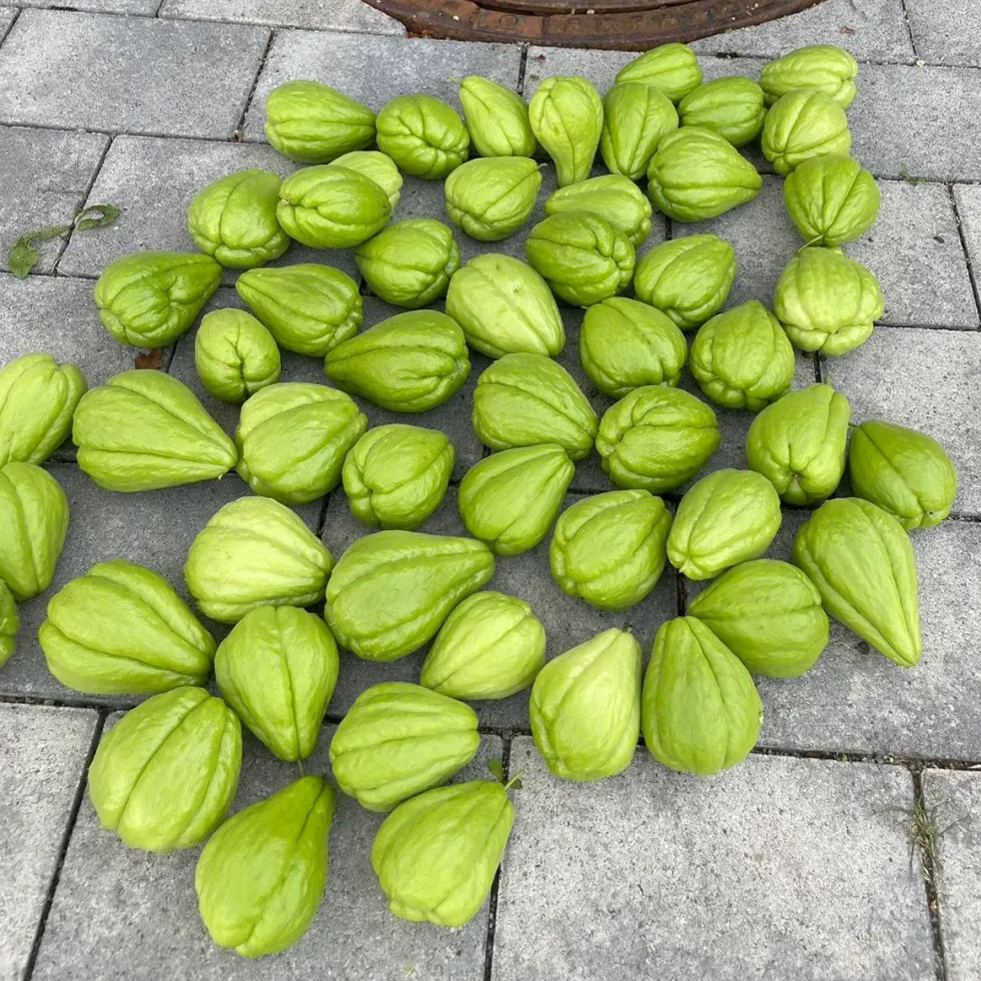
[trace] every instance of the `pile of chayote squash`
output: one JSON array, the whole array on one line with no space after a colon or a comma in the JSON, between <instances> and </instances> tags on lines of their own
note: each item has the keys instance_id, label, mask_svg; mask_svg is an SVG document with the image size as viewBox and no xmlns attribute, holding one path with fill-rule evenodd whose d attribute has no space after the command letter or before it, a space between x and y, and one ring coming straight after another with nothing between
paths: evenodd
<instances>
[{"instance_id":1,"label":"pile of chayote squash","mask_svg":"<svg viewBox=\"0 0 981 981\"><path fill-rule=\"evenodd\" d=\"M99 819L130 846L156 851L204 845L195 873L201 915L215 942L252 958L284 949L306 930L324 894L333 789L311 774L225 820L240 776L242 722L279 759L303 762L314 750L339 671L338 646L370 661L391 661L430 645L417 683L379 683L360 694L329 745L335 783L369 810L386 812L370 860L395 915L455 927L471 919L487 897L515 815L504 778L442 786L475 756L480 739L471 700L504 698L530 686L530 731L552 773L577 782L614 776L630 764L640 734L653 757L675 770L709 775L740 762L757 742L763 707L751 674L790 678L809 670L827 644L830 614L895 663L912 667L921 655L916 573L907 529L934 526L951 512L957 479L945 452L931 437L879 420L852 425L848 400L825 383L791 392L796 349L840 356L864 343L884 309L876 278L839 249L875 222L880 198L874 178L851 158L846 109L855 95L856 61L836 46L806 47L764 66L759 82L737 76L704 83L692 50L672 43L628 63L603 99L584 77L547 77L529 102L485 77L459 83L464 116L431 95L398 96L376 114L318 81L287 82L268 95L266 133L273 147L304 166L286 179L258 169L232 174L199 191L186 216L198 253L137 253L111 263L94 288L103 325L120 342L147 349L171 344L189 329L229 268L242 270L235 287L248 308L210 311L196 332L195 361L203 385L214 398L244 404L231 440L183 383L157 370L128 370L89 392L79 371L44 354L25 355L0 371L0 663L12 654L18 623L15 605L49 588L69 521L64 492L42 464L70 433L81 469L103 488L127 493L220 478L234 468L255 494L225 504L195 536L184 569L186 587L202 615L233 627L219 645L169 584L151 569L112 557L53 595L38 637L52 675L82 693L149 696L101 740L88 780ZM669 563L692 581L715 580L658 632L644 680L640 645L627 629L609 629L545 663L546 632L527 601L487 590L496 559L531 550L551 532L550 571L562 591L602 610L624 610L646 599ZM652 205L677 223L709 219L755 198L763 180L737 148L756 140L784 182L786 208L804 243L788 260L769 308L757 299L723 311L738 266L730 244L711 234L678 235L635 259L651 228ZM445 498L455 452L444 432L412 425L369 426L353 395L395 412L422 413L449 400L469 377L469 348L494 359L476 382L472 427L491 453L465 473L457 499L469 538L415 532ZM405 173L444 183L447 216L468 237L492 243L515 233L531 216L542 183L539 149L554 163L559 185L526 242L527 263L490 250L461 266L454 230L434 217L390 223ZM289 506L314 501L340 485L368 533L335 558ZM327 263L267 267L296 241L317 249L350 248L370 293L407 311L363 329L360 284ZM721 443L716 407L756 411L745 448L750 470L721 469L693 483L671 512L660 497L695 478ZM567 341L557 300L586 308L578 345L583 371L610 403L601 418L557 357ZM576 466L595 448L614 488L560 510ZM781 503L817 507L795 537L792 564L762 558L781 526ZM323 359L329 385L280 382L280 349ZM676 387L686 363L708 402ZM847 464L854 496L834 498ZM591 178L598 152L610 174Z\"/></svg>"}]
</instances>

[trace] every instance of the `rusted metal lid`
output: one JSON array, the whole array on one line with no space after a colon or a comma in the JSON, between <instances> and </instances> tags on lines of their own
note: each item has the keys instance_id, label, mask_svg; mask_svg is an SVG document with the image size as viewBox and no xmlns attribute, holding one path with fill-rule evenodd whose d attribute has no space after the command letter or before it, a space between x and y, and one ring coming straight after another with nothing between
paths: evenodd
<instances>
[{"instance_id":1,"label":"rusted metal lid","mask_svg":"<svg viewBox=\"0 0 981 981\"><path fill-rule=\"evenodd\" d=\"M411 33L430 37L488 41L537 43L543 45L642 50L664 42L689 41L735 28L748 26L806 9L822 0L583 0L582 4L569 0L363 0L370 5L400 20Z\"/></svg>"}]
</instances>

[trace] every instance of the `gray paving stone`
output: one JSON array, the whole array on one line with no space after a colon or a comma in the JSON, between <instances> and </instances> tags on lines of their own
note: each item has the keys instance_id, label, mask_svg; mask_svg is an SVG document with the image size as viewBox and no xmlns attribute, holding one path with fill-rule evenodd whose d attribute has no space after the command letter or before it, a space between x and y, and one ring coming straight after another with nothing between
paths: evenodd
<instances>
[{"instance_id":1,"label":"gray paving stone","mask_svg":"<svg viewBox=\"0 0 981 981\"><path fill-rule=\"evenodd\" d=\"M129 849L101 828L88 799L84 800L67 854L34 973L36 979L76 981L82 963L86 977L137 976L156 981L179 977L209 979L321 978L376 981L398 978L450 978L477 981L483 977L487 906L464 928L452 931L398 920L391 915L370 865L371 842L383 816L365 811L352 799L338 792L336 811L329 839L330 866L325 900L307 933L286 953L252 962L213 945L199 917L193 882L198 849L157 856ZM282 788L298 776L296 768L276 760L248 736L236 810ZM488 735L474 761L455 780L487 778L487 761L502 756L501 740ZM306 770L314 773L328 770L327 748L333 727L327 727Z\"/></svg>"},{"instance_id":2,"label":"gray paving stone","mask_svg":"<svg viewBox=\"0 0 981 981\"><path fill-rule=\"evenodd\" d=\"M879 218L875 226L862 238L845 246L846 252L869 267L878 277L885 299L884 323L896 325L959 327L977 329L979 322L978 312L949 194L944 185L933 183L910 184L904 181L879 181L882 200Z\"/></svg>"},{"instance_id":3,"label":"gray paving stone","mask_svg":"<svg viewBox=\"0 0 981 981\"><path fill-rule=\"evenodd\" d=\"M481 74L513 87L517 87L521 52L518 46L411 38L407 39L357 34L334 34L327 37L321 33L300 31L276 32L255 91L246 120L245 133L247 139L263 140L264 106L269 91L284 82L297 79L314 79L331 85L353 98L363 101L377 110L396 95L424 92L458 105L456 80L470 74Z\"/></svg>"},{"instance_id":4,"label":"gray paving stone","mask_svg":"<svg viewBox=\"0 0 981 981\"><path fill-rule=\"evenodd\" d=\"M230 137L235 129L259 67L269 32L252 26L166 21L141 17L127 17L46 10L27 10L22 13L0 51L0 122L102 130L207 137Z\"/></svg>"},{"instance_id":5,"label":"gray paving stone","mask_svg":"<svg viewBox=\"0 0 981 981\"><path fill-rule=\"evenodd\" d=\"M37 630L43 621L48 600L67 581L85 573L94 563L120 557L143 564L162 575L187 599L181 568L192 540L209 518L226 502L249 493L245 484L233 473L218 481L135 494L122 494L103 491L75 466L60 464L50 469L66 493L70 512L69 534L50 590L20 606L21 630L17 651L0 672L0 695L75 698L79 695L62 686L49 673L37 640ZM318 502L297 509L312 528L316 528L322 505ZM119 705L119 699L84 696L90 700ZM222 629L210 625L220 637Z\"/></svg>"},{"instance_id":6,"label":"gray paving stone","mask_svg":"<svg viewBox=\"0 0 981 981\"><path fill-rule=\"evenodd\" d=\"M73 0L69 9L86 12L154 16L161 0ZM61 3L57 0L17 0L21 7L28 8L55 8L64 9L68 5Z\"/></svg>"},{"instance_id":7,"label":"gray paving stone","mask_svg":"<svg viewBox=\"0 0 981 981\"><path fill-rule=\"evenodd\" d=\"M714 978L933 978L931 934L922 883L910 870L905 825L898 809L912 806L912 783L902 768L756 756L728 773L709 781L671 773L639 750L633 766L622 776L596 784L576 784L551 778L528 737L512 744L510 771L524 771L524 786L516 797L517 820L505 861L498 900L492 977L497 981L603 977Z\"/></svg>"},{"instance_id":8,"label":"gray paving stone","mask_svg":"<svg viewBox=\"0 0 981 981\"><path fill-rule=\"evenodd\" d=\"M88 280L32 275L23 281L9 274L0 274L0 367L23 354L46 351L59 360L75 363L82 371L89 385L102 384L109 376L133 367L134 350L117 343L102 327L92 296L92 282ZM101 232L93 232L90 237L97 237Z\"/></svg>"},{"instance_id":9,"label":"gray paving stone","mask_svg":"<svg viewBox=\"0 0 981 981\"><path fill-rule=\"evenodd\" d=\"M847 49L859 60L912 62L914 56L908 30L905 23L901 0L827 0L801 12L751 27L721 33L693 42L692 47L699 53L715 52L778 57L798 47L810 44L836 44Z\"/></svg>"},{"instance_id":10,"label":"gray paving stone","mask_svg":"<svg viewBox=\"0 0 981 981\"><path fill-rule=\"evenodd\" d=\"M369 6L361 0L335 0L328 4L312 0L207 0L164 0L158 16L170 18L198 19L265 24L273 26L345 31L404 36L405 28L400 22Z\"/></svg>"},{"instance_id":11,"label":"gray paving stone","mask_svg":"<svg viewBox=\"0 0 981 981\"><path fill-rule=\"evenodd\" d=\"M49 888L56 869L99 716L90 710L7 704L0 706L0 743L3 747L3 765L0 769L0 856L5 874L0 879L0 915L5 926L0 937L0 976L13 979L23 978Z\"/></svg>"},{"instance_id":12,"label":"gray paving stone","mask_svg":"<svg viewBox=\"0 0 981 981\"><path fill-rule=\"evenodd\" d=\"M954 513L981 515L981 424L978 413L978 394L981 375L981 335L975 332L880 327L863 347L843 358L822 362L822 375L850 398L854 420L877 418L923 430L941 441L952 459L959 475L959 489Z\"/></svg>"},{"instance_id":13,"label":"gray paving stone","mask_svg":"<svg viewBox=\"0 0 981 981\"><path fill-rule=\"evenodd\" d=\"M981 185L956 185L953 190L955 204L967 250L969 263L975 272L975 283L981 273Z\"/></svg>"},{"instance_id":14,"label":"gray paving stone","mask_svg":"<svg viewBox=\"0 0 981 981\"><path fill-rule=\"evenodd\" d=\"M108 143L108 137L100 134L6 127L0 127L0 175L6 192L0 207L0 269L9 270L8 250L20 236L51 226L70 224L81 206ZM34 271L41 273L51 272L66 240L55 239L37 247L41 257ZM100 238L97 234L87 233L87 237Z\"/></svg>"},{"instance_id":15,"label":"gray paving stone","mask_svg":"<svg viewBox=\"0 0 981 981\"><path fill-rule=\"evenodd\" d=\"M981 17L981 4L976 0L947 0L939 5L928 0L904 0L913 40L917 55L928 62L981 66L981 35L977 29Z\"/></svg>"},{"instance_id":16,"label":"gray paving stone","mask_svg":"<svg viewBox=\"0 0 981 981\"><path fill-rule=\"evenodd\" d=\"M981 179L981 69L891 65L863 65L858 94L848 112L853 138L852 152L879 176L924 178L948 181Z\"/></svg>"},{"instance_id":17,"label":"gray paving stone","mask_svg":"<svg viewBox=\"0 0 981 981\"><path fill-rule=\"evenodd\" d=\"M934 848L937 867L935 877L939 901L947 974L950 981L968 981L981 975L981 945L976 927L981 917L981 786L981 776L976 772L962 772L927 769L922 776L926 807L932 811L938 834Z\"/></svg>"},{"instance_id":18,"label":"gray paving stone","mask_svg":"<svg viewBox=\"0 0 981 981\"><path fill-rule=\"evenodd\" d=\"M813 670L798 679L759 679L766 712L760 744L781 749L890 754L928 758L978 759L981 755L981 727L978 723L976 672L968 653L981 643L981 615L976 586L981 570L981 526L974 522L951 520L936 528L911 535L917 562L924 654L919 666L902 670L868 647L842 625L833 622L829 646ZM770 555L789 561L791 542L808 512L785 510L782 528ZM696 587L686 583L687 594L694 595Z\"/></svg>"},{"instance_id":19,"label":"gray paving stone","mask_svg":"<svg viewBox=\"0 0 981 981\"><path fill-rule=\"evenodd\" d=\"M647 657L657 628L663 621L677 614L677 587L673 571L669 566L650 596L629 610L617 613L598 610L563 593L551 577L548 556L551 534L533 551L516 556L498 557L495 575L486 588L521 597L529 602L544 625L548 640L547 657L551 658L613 626L628 627L635 633ZM342 665L337 691L328 709L331 716L343 714L361 691L373 684L387 680L417 681L425 650L391 663L364 662L348 652L342 652ZM351 514L344 493L339 490L329 500L323 538L336 558L356 540L369 532ZM474 703L482 724L503 729L528 729L528 695L526 691L504 700ZM466 535L466 530L458 514L455 487L451 487L442 505L419 530L435 534ZM563 509L587 495L568 494Z\"/></svg>"}]
</instances>

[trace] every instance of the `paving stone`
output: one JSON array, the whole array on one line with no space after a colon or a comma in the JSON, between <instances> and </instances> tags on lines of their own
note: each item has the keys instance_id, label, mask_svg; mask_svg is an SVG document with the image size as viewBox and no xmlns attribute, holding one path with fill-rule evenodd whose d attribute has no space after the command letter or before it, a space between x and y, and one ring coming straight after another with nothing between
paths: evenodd
<instances>
[{"instance_id":1,"label":"paving stone","mask_svg":"<svg viewBox=\"0 0 981 981\"><path fill-rule=\"evenodd\" d=\"M981 4L976 0L948 0L940 5L929 0L904 0L914 46L919 57L929 62L981 66L981 37L978 30L978 25L981 18Z\"/></svg>"},{"instance_id":2,"label":"paving stone","mask_svg":"<svg viewBox=\"0 0 981 981\"><path fill-rule=\"evenodd\" d=\"M0 916L5 924L0 939L0 974L6 978L23 978L52 878L55 873L97 723L98 715L90 710L7 704L0 706L0 743L3 747L3 765L0 769L0 850L4 872L0 880Z\"/></svg>"},{"instance_id":3,"label":"paving stone","mask_svg":"<svg viewBox=\"0 0 981 981\"><path fill-rule=\"evenodd\" d=\"M968 981L981 975L981 944L978 937L977 924L981 917L981 776L976 772L962 772L928 769L922 774L925 805L932 811L938 835L933 846L936 860L935 882L939 901L947 974L950 981Z\"/></svg>"},{"instance_id":4,"label":"paving stone","mask_svg":"<svg viewBox=\"0 0 981 981\"><path fill-rule=\"evenodd\" d=\"M334 0L329 5L315 0L209 0L164 0L158 16L188 19L198 19L265 24L275 26L345 31L404 36L405 28L399 21L371 7L362 0Z\"/></svg>"},{"instance_id":5,"label":"paving stone","mask_svg":"<svg viewBox=\"0 0 981 981\"><path fill-rule=\"evenodd\" d=\"M378 110L397 95L425 92L459 106L456 80L470 74L480 74L512 87L517 87L521 52L517 46L411 38L407 39L357 34L334 34L327 39L322 33L299 31L276 32L255 91L246 120L246 139L261 140L266 96L276 86L294 79L312 79L326 83Z\"/></svg>"},{"instance_id":6,"label":"paving stone","mask_svg":"<svg viewBox=\"0 0 981 981\"><path fill-rule=\"evenodd\" d=\"M28 9L21 14L0 52L0 122L200 137L230 137L237 125L260 64L269 32L256 27Z\"/></svg>"},{"instance_id":7,"label":"paving stone","mask_svg":"<svg viewBox=\"0 0 981 981\"><path fill-rule=\"evenodd\" d=\"M857 96L848 113L853 137L852 154L870 167L877 176L923 178L949 181L981 179L981 69L891 65L864 65Z\"/></svg>"},{"instance_id":8,"label":"paving stone","mask_svg":"<svg viewBox=\"0 0 981 981\"><path fill-rule=\"evenodd\" d=\"M958 471L959 487L954 513L981 515L981 423L977 412L979 383L981 376L981 336L976 332L879 327L863 347L843 358L822 362L822 375L849 397L855 422L874 417L925 431L942 442Z\"/></svg>"},{"instance_id":9,"label":"paving stone","mask_svg":"<svg viewBox=\"0 0 981 981\"><path fill-rule=\"evenodd\" d=\"M975 668L963 652L976 649L981 640L981 615L976 586L981 570L981 524L951 520L936 528L911 534L917 564L924 653L920 665L904 670L869 648L843 626L833 622L829 646L813 670L798 679L758 679L766 711L760 745L782 749L887 754L928 758L978 759L981 754L981 728L977 720ZM782 528L769 555L789 561L792 539L809 512L786 509ZM685 591L692 597L699 589L688 583Z\"/></svg>"},{"instance_id":10,"label":"paving stone","mask_svg":"<svg viewBox=\"0 0 981 981\"><path fill-rule=\"evenodd\" d=\"M69 534L50 590L20 606L21 630L17 651L0 672L0 695L75 698L79 695L62 686L49 673L37 640L37 630L43 621L48 600L67 581L85 573L93 564L113 558L127 558L157 571L187 599L181 568L192 540L208 520L223 504L250 492L234 473L221 480L142 493L123 494L104 491L73 465L56 465L50 469L66 493L70 512ZM313 530L317 526L321 504L317 502L297 509ZM120 699L85 696L89 700L119 705ZM220 637L225 630L212 625Z\"/></svg>"},{"instance_id":11,"label":"paving stone","mask_svg":"<svg viewBox=\"0 0 981 981\"><path fill-rule=\"evenodd\" d=\"M8 274L0 274L0 367L25 353L48 352L60 361L72 362L80 368L90 386L103 383L109 376L133 367L133 349L119 344L102 327L91 293L93 284L88 280L33 275L23 280ZM97 237L102 232L93 232L91 237Z\"/></svg>"},{"instance_id":12,"label":"paving stone","mask_svg":"<svg viewBox=\"0 0 981 981\"><path fill-rule=\"evenodd\" d=\"M878 221L866 235L844 247L849 255L868 266L878 277L885 299L884 323L898 325L958 327L976 329L980 321L949 192L943 185L935 183L912 184L901 181L879 181L882 202Z\"/></svg>"},{"instance_id":13,"label":"paving stone","mask_svg":"<svg viewBox=\"0 0 981 981\"><path fill-rule=\"evenodd\" d=\"M669 772L641 751L626 774L597 784L576 784L551 778L529 739L520 736L512 745L510 771L523 771L523 788L516 797L517 819L503 868L498 899L492 975L495 981L601 977L716 978L928 978L933 976L931 935L922 883L909 867L907 833L899 809L912 806L911 777L901 768L811 760L753 757L734 770L709 781Z\"/></svg>"},{"instance_id":14,"label":"paving stone","mask_svg":"<svg viewBox=\"0 0 981 981\"><path fill-rule=\"evenodd\" d=\"M84 12L154 16L161 0L72 0L69 10ZM64 10L67 5L55 0L17 0L21 7L28 8L54 8Z\"/></svg>"},{"instance_id":15,"label":"paving stone","mask_svg":"<svg viewBox=\"0 0 981 981\"><path fill-rule=\"evenodd\" d=\"M120 976L119 951L126 951L125 975L160 981L175 977L202 979L263 979L273 977L349 979L436 978L482 979L487 921L487 904L465 928L454 930L404 922L391 915L370 865L370 845L384 815L365 812L354 800L339 793L329 841L330 868L325 899L307 933L292 948L276 957L250 961L213 944L199 918L193 882L198 849L155 855L128 849L100 826L88 798L83 802L52 906L34 974L37 979L76 979L82 962L89 977ZM278 761L247 735L236 810L280 789L299 776L295 767ZM501 739L488 735L474 761L454 780L487 778L487 761L501 757ZM327 747L334 728L328 727L306 769L314 774L328 770Z\"/></svg>"},{"instance_id":16,"label":"paving stone","mask_svg":"<svg viewBox=\"0 0 981 981\"><path fill-rule=\"evenodd\" d=\"M826 0L801 12L751 27L721 33L693 42L692 47L699 53L716 52L777 57L803 45L832 43L847 48L858 60L910 62L915 57L904 18L901 0Z\"/></svg>"},{"instance_id":17,"label":"paving stone","mask_svg":"<svg viewBox=\"0 0 981 981\"><path fill-rule=\"evenodd\" d=\"M953 189L954 200L967 250L969 263L974 270L976 284L981 270L981 185L956 185Z\"/></svg>"},{"instance_id":18,"label":"paving stone","mask_svg":"<svg viewBox=\"0 0 981 981\"><path fill-rule=\"evenodd\" d=\"M70 224L81 206L108 143L108 138L102 134L80 133L7 127L0 127L0 176L6 191L0 210L0 269L9 270L8 250L20 236L50 226ZM50 273L64 244L64 239L55 239L37 247L41 257L35 268L35 273Z\"/></svg>"},{"instance_id":19,"label":"paving stone","mask_svg":"<svg viewBox=\"0 0 981 981\"><path fill-rule=\"evenodd\" d=\"M563 593L551 577L548 556L551 534L537 548L521 555L497 557L495 576L485 588L519 596L529 602L544 625L548 640L547 657L551 658L611 627L628 627L636 634L646 657L649 653L657 627L677 612L677 588L673 571L669 566L650 596L629 610L620 612L600 611ZM329 708L331 718L343 714L360 692L371 685L388 680L418 681L420 667L425 654L425 650L394 662L382 663L363 661L348 652L342 652L342 665L337 689ZM337 492L329 500L324 532L325 543L338 558L354 541L369 532L351 514L343 492ZM475 703L482 725L506 729L528 729L527 703L529 694L525 691L505 700ZM468 535L457 510L456 488L451 487L442 505L419 530L431 534ZM587 494L568 494L563 510Z\"/></svg>"}]
</instances>

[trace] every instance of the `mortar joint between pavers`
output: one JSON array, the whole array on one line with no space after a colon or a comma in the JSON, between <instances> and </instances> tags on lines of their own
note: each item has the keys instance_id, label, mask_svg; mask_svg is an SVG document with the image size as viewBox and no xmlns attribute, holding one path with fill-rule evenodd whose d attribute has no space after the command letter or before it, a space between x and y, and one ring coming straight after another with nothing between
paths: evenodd
<instances>
[{"instance_id":1,"label":"mortar joint between pavers","mask_svg":"<svg viewBox=\"0 0 981 981\"><path fill-rule=\"evenodd\" d=\"M489 895L487 925L485 944L484 981L492 981L493 973L493 958L495 939L497 906L502 870L500 865L496 871ZM501 763L505 782L511 779L510 762L512 736L508 733L502 736L502 753Z\"/></svg>"},{"instance_id":2,"label":"mortar joint between pavers","mask_svg":"<svg viewBox=\"0 0 981 981\"><path fill-rule=\"evenodd\" d=\"M964 255L975 303L979 316L979 322L981 322L981 287L979 287L979 278L972 263L971 250L969 249L952 184L945 182L945 187L954 218L962 250Z\"/></svg>"},{"instance_id":3,"label":"mortar joint between pavers","mask_svg":"<svg viewBox=\"0 0 981 981\"><path fill-rule=\"evenodd\" d=\"M3 43L12 31L22 12L22 8L16 7L14 9L14 15L7 27L0 35L0 47Z\"/></svg>"},{"instance_id":4,"label":"mortar joint between pavers","mask_svg":"<svg viewBox=\"0 0 981 981\"><path fill-rule=\"evenodd\" d=\"M276 29L269 29L267 40L258 64L257 69L237 124L231 138L233 142L242 142L244 133L246 118L257 90L258 84L265 67L267 59L277 34Z\"/></svg>"},{"instance_id":5,"label":"mortar joint between pavers","mask_svg":"<svg viewBox=\"0 0 981 981\"><path fill-rule=\"evenodd\" d=\"M520 55L518 76L517 83L517 92L524 98L524 91L528 54L530 45L527 42L520 45Z\"/></svg>"},{"instance_id":6,"label":"mortar joint between pavers","mask_svg":"<svg viewBox=\"0 0 981 981\"><path fill-rule=\"evenodd\" d=\"M899 0L902 17L910 42L914 54L914 58L919 59L920 56L917 47L911 24L907 7L906 0Z\"/></svg>"},{"instance_id":7,"label":"mortar joint between pavers","mask_svg":"<svg viewBox=\"0 0 981 981\"><path fill-rule=\"evenodd\" d=\"M68 848L77 820L84 796L89 769L102 736L109 711L100 707L88 750L80 774L58 851L57 861L48 886L29 955L22 976L26 981L30 981L33 975L47 923L64 864Z\"/></svg>"}]
</instances>

